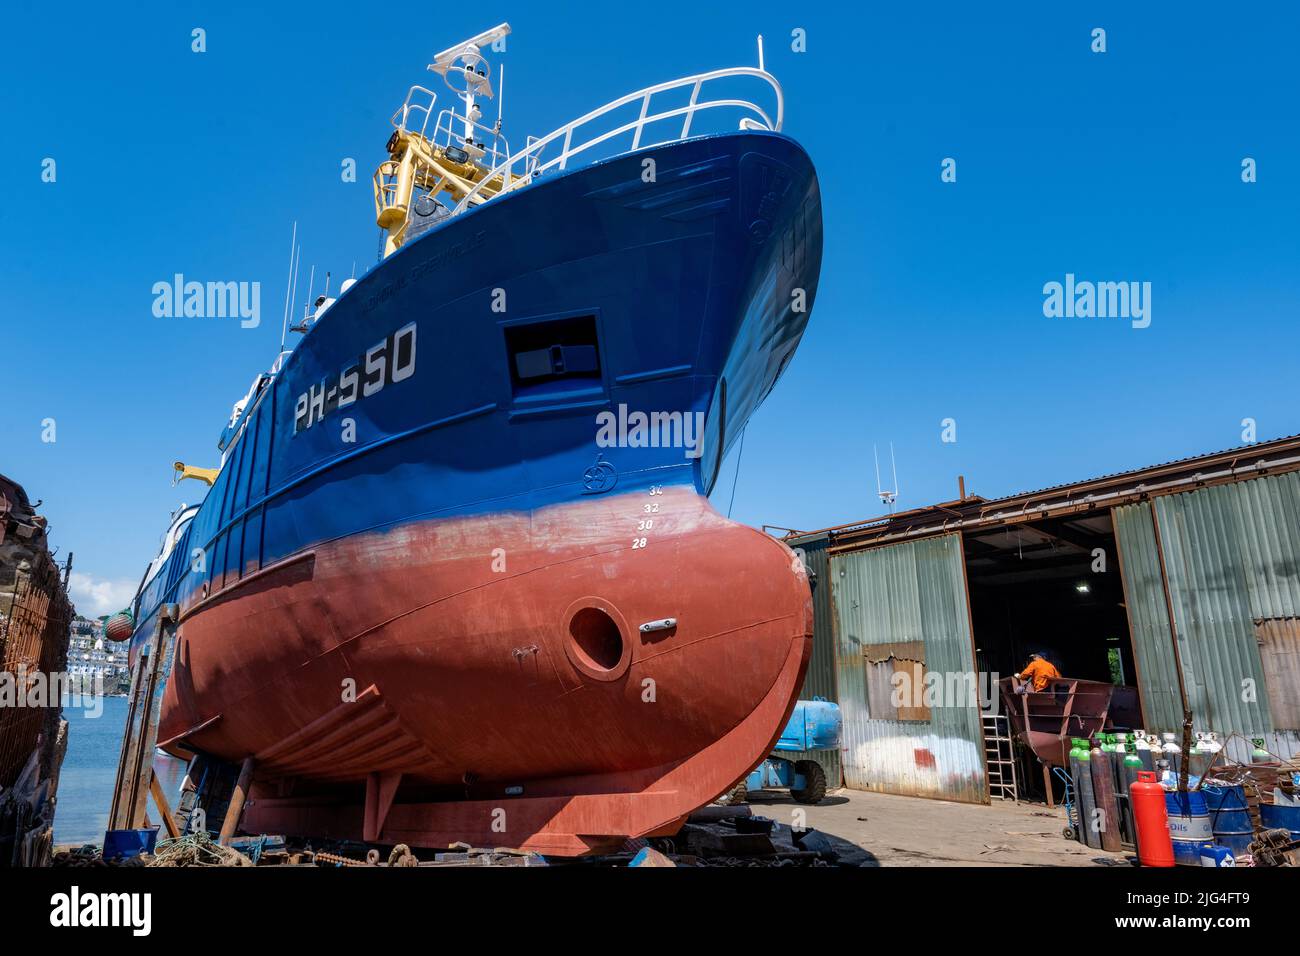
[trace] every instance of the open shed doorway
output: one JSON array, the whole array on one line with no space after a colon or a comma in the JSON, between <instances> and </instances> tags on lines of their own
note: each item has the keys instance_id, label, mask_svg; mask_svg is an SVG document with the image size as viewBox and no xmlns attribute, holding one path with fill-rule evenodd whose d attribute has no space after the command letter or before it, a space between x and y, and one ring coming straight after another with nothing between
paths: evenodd
<instances>
[{"instance_id":1,"label":"open shed doorway","mask_svg":"<svg viewBox=\"0 0 1300 956\"><path fill-rule=\"evenodd\" d=\"M1140 723L1136 686L1137 682L1115 534L1109 510L965 532L963 537L977 671L1005 678L1025 669L1033 653L1042 654L1066 678L1109 683L1117 686L1110 708L1119 727ZM1016 746L1016 782L1020 799L1048 799L1041 763L1027 747ZM983 713L990 714L988 694L997 701L997 713L1006 714L995 683L980 680ZM1062 797L1062 785L1056 780L1054 799Z\"/></svg>"}]
</instances>

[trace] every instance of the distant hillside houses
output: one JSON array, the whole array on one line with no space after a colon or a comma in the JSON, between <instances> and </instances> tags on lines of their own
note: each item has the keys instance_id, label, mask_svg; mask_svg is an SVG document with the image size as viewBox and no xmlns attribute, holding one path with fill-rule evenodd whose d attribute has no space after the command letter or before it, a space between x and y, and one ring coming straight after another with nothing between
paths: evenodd
<instances>
[{"instance_id":1,"label":"distant hillside houses","mask_svg":"<svg viewBox=\"0 0 1300 956\"><path fill-rule=\"evenodd\" d=\"M77 615L71 623L67 668L69 675L77 680L85 690L93 689L96 676L101 680L104 692L108 694L124 694L129 686L128 644L104 641L102 629L103 619L93 620Z\"/></svg>"}]
</instances>

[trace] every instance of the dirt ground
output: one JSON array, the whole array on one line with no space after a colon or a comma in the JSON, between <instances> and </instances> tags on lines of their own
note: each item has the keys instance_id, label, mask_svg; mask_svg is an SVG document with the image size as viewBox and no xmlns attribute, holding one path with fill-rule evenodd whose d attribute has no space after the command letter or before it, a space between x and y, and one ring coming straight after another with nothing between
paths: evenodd
<instances>
[{"instance_id":1,"label":"dirt ground","mask_svg":"<svg viewBox=\"0 0 1300 956\"><path fill-rule=\"evenodd\" d=\"M986 806L842 789L833 791L817 806L801 806L780 792L755 793L749 798L753 813L789 825L811 827L836 840L843 854L853 854L856 862L871 866L1129 866L1128 856L1090 849L1061 835L1067 819L1061 806L1051 810L1042 804L996 801ZM800 811L807 815L802 821L794 815Z\"/></svg>"}]
</instances>

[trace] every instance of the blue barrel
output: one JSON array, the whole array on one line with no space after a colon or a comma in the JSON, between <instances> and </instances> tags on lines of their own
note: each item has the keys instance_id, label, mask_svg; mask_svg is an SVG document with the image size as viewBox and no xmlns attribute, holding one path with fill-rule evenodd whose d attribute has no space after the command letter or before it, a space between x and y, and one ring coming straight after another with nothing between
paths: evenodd
<instances>
[{"instance_id":1,"label":"blue barrel","mask_svg":"<svg viewBox=\"0 0 1300 956\"><path fill-rule=\"evenodd\" d=\"M1201 788L1210 816L1214 842L1230 849L1236 857L1245 855L1253 838L1253 827L1244 788L1240 786L1219 786L1207 785Z\"/></svg>"},{"instance_id":2,"label":"blue barrel","mask_svg":"<svg viewBox=\"0 0 1300 956\"><path fill-rule=\"evenodd\" d=\"M1210 817L1205 798L1200 792L1166 792L1166 805L1175 861L1177 865L1200 866L1201 848L1213 842L1213 834Z\"/></svg>"},{"instance_id":3,"label":"blue barrel","mask_svg":"<svg viewBox=\"0 0 1300 956\"><path fill-rule=\"evenodd\" d=\"M1290 831L1292 840L1300 840L1300 807L1293 807L1260 803L1259 808L1261 823L1264 829L1285 829Z\"/></svg>"}]
</instances>

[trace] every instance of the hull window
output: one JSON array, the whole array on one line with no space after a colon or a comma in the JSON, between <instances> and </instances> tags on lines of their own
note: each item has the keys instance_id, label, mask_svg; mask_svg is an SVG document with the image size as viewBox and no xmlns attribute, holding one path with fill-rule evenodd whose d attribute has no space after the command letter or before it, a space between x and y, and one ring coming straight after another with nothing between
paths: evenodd
<instances>
[{"instance_id":1,"label":"hull window","mask_svg":"<svg viewBox=\"0 0 1300 956\"><path fill-rule=\"evenodd\" d=\"M525 323L505 327L505 336L513 393L517 399L602 386L602 374L595 316L585 315L554 320Z\"/></svg>"}]
</instances>

